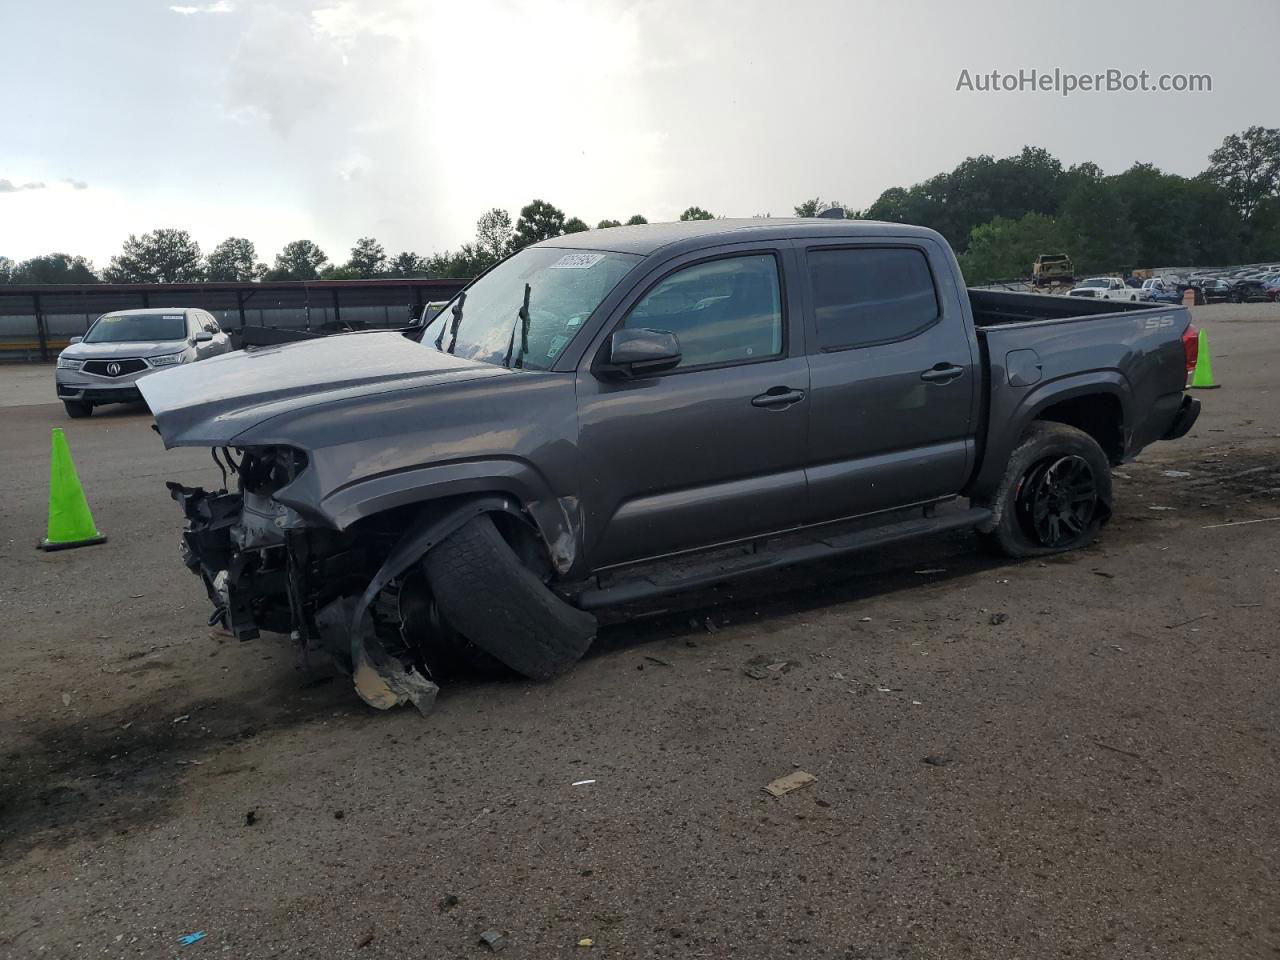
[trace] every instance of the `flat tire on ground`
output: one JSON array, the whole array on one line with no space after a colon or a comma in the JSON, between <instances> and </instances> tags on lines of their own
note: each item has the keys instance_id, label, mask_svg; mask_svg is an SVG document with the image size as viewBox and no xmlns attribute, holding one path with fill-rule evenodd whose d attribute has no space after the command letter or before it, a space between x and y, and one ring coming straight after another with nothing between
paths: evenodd
<instances>
[{"instance_id":1,"label":"flat tire on ground","mask_svg":"<svg viewBox=\"0 0 1280 960\"><path fill-rule=\"evenodd\" d=\"M1095 439L1080 429L1056 422L1036 421L1031 424L1012 453L997 492L990 502L996 519L993 530L978 534L984 549L1009 557L1020 558L1041 556L1079 548L1091 542L1110 515L1112 490L1109 460Z\"/></svg>"},{"instance_id":2,"label":"flat tire on ground","mask_svg":"<svg viewBox=\"0 0 1280 960\"><path fill-rule=\"evenodd\" d=\"M596 618L560 599L517 555L487 514L471 520L430 551L424 559L425 570L438 606L450 625L479 648L522 675L537 680L546 680L568 669L582 657L596 635Z\"/></svg>"}]
</instances>

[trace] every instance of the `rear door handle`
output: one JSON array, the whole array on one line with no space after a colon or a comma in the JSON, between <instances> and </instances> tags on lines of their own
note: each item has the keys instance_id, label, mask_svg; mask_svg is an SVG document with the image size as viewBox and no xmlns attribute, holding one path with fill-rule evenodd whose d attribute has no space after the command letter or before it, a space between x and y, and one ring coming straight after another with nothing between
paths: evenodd
<instances>
[{"instance_id":1,"label":"rear door handle","mask_svg":"<svg viewBox=\"0 0 1280 960\"><path fill-rule=\"evenodd\" d=\"M964 374L964 367L944 363L940 363L921 373L920 379L927 382L940 383L946 383L959 377Z\"/></svg>"},{"instance_id":2,"label":"rear door handle","mask_svg":"<svg viewBox=\"0 0 1280 960\"><path fill-rule=\"evenodd\" d=\"M789 406L802 400L805 395L804 391L783 386L775 387L764 393L756 396L751 400L752 405L757 407L774 408Z\"/></svg>"}]
</instances>

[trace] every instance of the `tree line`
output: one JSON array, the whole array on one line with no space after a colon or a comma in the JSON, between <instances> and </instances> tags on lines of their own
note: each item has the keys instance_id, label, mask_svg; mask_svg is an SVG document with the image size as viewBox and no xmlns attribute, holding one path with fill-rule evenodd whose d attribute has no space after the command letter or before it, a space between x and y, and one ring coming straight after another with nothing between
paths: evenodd
<instances>
[{"instance_id":1,"label":"tree line","mask_svg":"<svg viewBox=\"0 0 1280 960\"><path fill-rule=\"evenodd\" d=\"M1136 267L1211 265L1280 260L1280 129L1254 126L1225 138L1202 173L1189 178L1167 173L1148 163L1137 163L1121 174L1109 175L1091 161L1066 167L1045 149L1027 146L1017 155L999 159L986 155L968 158L953 169L911 186L886 189L866 210L846 211L848 216L922 225L939 230L955 248L969 283L983 283L1026 276L1036 255L1068 252L1080 273L1127 270ZM423 257L409 250L391 256L374 237L359 238L344 262L333 262L315 242L304 239L285 244L270 266L260 261L252 241L232 236L205 255L187 231L165 228L130 237L100 275L84 257L56 253L16 263L0 255L0 283L111 283L401 278L465 278L475 276L507 255L542 240L590 229L587 223L538 198L522 208L515 222L507 211L493 207L477 220L475 239L454 249ZM796 216L815 216L841 203L814 197L794 207ZM690 205L680 220L712 219L711 211ZM605 219L595 229L622 226L622 221ZM625 222L630 225L648 222L637 214Z\"/></svg>"},{"instance_id":2,"label":"tree line","mask_svg":"<svg viewBox=\"0 0 1280 960\"><path fill-rule=\"evenodd\" d=\"M455 251L448 250L425 257L408 250L392 255L373 237L358 238L345 262L333 262L317 243L303 238L286 244L270 266L260 261L251 239L229 237L204 256L198 244L185 229L163 228L139 235L130 234L122 250L100 274L86 258L58 252L17 262L0 255L0 284L164 283L220 281L372 279L383 278L471 278L508 255L541 240L591 229L585 221L567 215L547 201L536 199L522 209L514 225L508 211L493 207L478 219L475 238ZM684 220L712 218L708 211L692 205L680 217ZM620 220L601 220L596 229L623 226ZM645 224L648 219L638 214L627 219L626 225Z\"/></svg>"},{"instance_id":3,"label":"tree line","mask_svg":"<svg viewBox=\"0 0 1280 960\"><path fill-rule=\"evenodd\" d=\"M1166 173L1149 163L1137 163L1120 174L1108 175L1096 164L1087 162L1067 167L1042 148L1025 147L1018 155L997 160L987 155L967 159L952 170L906 188L887 189L860 217L930 226L943 234L956 250L968 283L983 283L1027 276L1037 254L1066 253L1072 257L1078 274L1167 266L1208 266L1280 260L1280 129L1255 126L1229 136L1210 155L1205 170L1192 178Z\"/></svg>"}]
</instances>

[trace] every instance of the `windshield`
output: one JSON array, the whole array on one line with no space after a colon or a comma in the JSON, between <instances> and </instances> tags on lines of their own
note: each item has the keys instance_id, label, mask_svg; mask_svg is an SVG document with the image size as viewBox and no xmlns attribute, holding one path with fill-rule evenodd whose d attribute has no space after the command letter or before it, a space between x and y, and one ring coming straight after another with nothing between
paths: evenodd
<instances>
[{"instance_id":1,"label":"windshield","mask_svg":"<svg viewBox=\"0 0 1280 960\"><path fill-rule=\"evenodd\" d=\"M453 354L498 365L512 356L511 366L547 370L600 302L642 257L635 255L610 252L537 247L525 249L493 269L466 289ZM449 351L458 303L457 299L428 323L421 344ZM528 285L528 347L523 351L522 310Z\"/></svg>"},{"instance_id":2,"label":"windshield","mask_svg":"<svg viewBox=\"0 0 1280 960\"><path fill-rule=\"evenodd\" d=\"M186 339L186 323L184 314L106 314L99 318L84 337L85 343L106 343L152 341L173 341Z\"/></svg>"},{"instance_id":3,"label":"windshield","mask_svg":"<svg viewBox=\"0 0 1280 960\"><path fill-rule=\"evenodd\" d=\"M1109 286L1109 281L1105 279L1087 279L1080 286L1084 288L1105 288Z\"/></svg>"}]
</instances>

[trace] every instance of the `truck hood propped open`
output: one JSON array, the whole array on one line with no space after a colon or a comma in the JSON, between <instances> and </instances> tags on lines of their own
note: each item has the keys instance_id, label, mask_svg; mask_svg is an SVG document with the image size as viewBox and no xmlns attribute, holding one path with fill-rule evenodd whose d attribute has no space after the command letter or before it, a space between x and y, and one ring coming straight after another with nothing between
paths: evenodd
<instances>
[{"instance_id":1,"label":"truck hood propped open","mask_svg":"<svg viewBox=\"0 0 1280 960\"><path fill-rule=\"evenodd\" d=\"M166 447L234 445L235 438L244 431L282 413L354 397L489 376L510 376L513 372L497 366L456 357L415 342L394 331L374 331L298 342L246 352L242 351L156 373L137 381Z\"/></svg>"}]
</instances>

